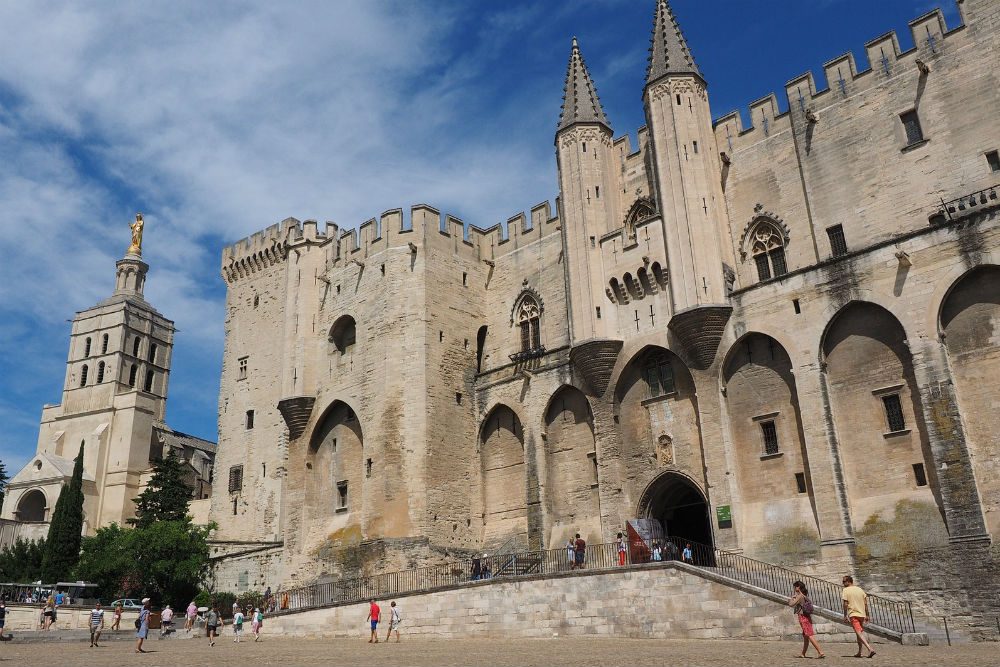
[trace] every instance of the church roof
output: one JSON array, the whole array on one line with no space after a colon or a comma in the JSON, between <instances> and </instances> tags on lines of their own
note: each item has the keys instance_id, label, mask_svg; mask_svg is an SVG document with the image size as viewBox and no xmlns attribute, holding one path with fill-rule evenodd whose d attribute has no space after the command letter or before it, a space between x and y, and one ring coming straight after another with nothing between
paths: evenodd
<instances>
[{"instance_id":1,"label":"church roof","mask_svg":"<svg viewBox=\"0 0 1000 667\"><path fill-rule=\"evenodd\" d=\"M579 123L596 123L601 124L610 129L610 125L600 102L597 92L584 61L576 37L572 41L572 45L565 82L563 103L557 132Z\"/></svg>"},{"instance_id":2,"label":"church roof","mask_svg":"<svg viewBox=\"0 0 1000 667\"><path fill-rule=\"evenodd\" d=\"M647 85L667 75L674 74L691 74L703 78L701 73L687 45L678 23L667 0L657 0L650 46L646 78Z\"/></svg>"},{"instance_id":3,"label":"church roof","mask_svg":"<svg viewBox=\"0 0 1000 667\"><path fill-rule=\"evenodd\" d=\"M171 429L170 427L164 424L160 424L154 427L154 435L158 437L164 444L174 448L191 448L210 453L215 454L217 450L217 443Z\"/></svg>"},{"instance_id":4,"label":"church roof","mask_svg":"<svg viewBox=\"0 0 1000 667\"><path fill-rule=\"evenodd\" d=\"M29 461L9 482L13 487L28 486L50 480L58 480L65 481L72 477L75 464L74 460L46 452L37 452ZM83 476L84 481L94 481L94 476L85 470Z\"/></svg>"}]
</instances>

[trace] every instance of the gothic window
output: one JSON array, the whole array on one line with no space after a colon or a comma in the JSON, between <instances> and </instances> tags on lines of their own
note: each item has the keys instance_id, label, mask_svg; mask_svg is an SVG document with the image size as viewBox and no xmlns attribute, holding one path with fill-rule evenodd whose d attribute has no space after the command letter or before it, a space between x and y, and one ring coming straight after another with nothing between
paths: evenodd
<instances>
[{"instance_id":1,"label":"gothic window","mask_svg":"<svg viewBox=\"0 0 1000 667\"><path fill-rule=\"evenodd\" d=\"M785 244L784 237L776 226L768 221L761 221L756 227L752 233L750 250L756 264L759 280L764 281L787 273L784 248Z\"/></svg>"},{"instance_id":2,"label":"gothic window","mask_svg":"<svg viewBox=\"0 0 1000 667\"><path fill-rule=\"evenodd\" d=\"M80 383L80 387L84 387L87 383L88 375L89 370L88 365L84 364L81 370Z\"/></svg>"},{"instance_id":3,"label":"gothic window","mask_svg":"<svg viewBox=\"0 0 1000 667\"><path fill-rule=\"evenodd\" d=\"M354 319L348 315L344 315L336 321L330 331L329 340L341 355L345 355L356 344L356 324Z\"/></svg>"},{"instance_id":4,"label":"gothic window","mask_svg":"<svg viewBox=\"0 0 1000 667\"><path fill-rule=\"evenodd\" d=\"M102 338L101 354L106 354L108 350L109 344L109 334L104 334Z\"/></svg>"},{"instance_id":5,"label":"gothic window","mask_svg":"<svg viewBox=\"0 0 1000 667\"><path fill-rule=\"evenodd\" d=\"M89 357L91 353L91 346L92 342L91 338L87 337L85 341L85 348L84 357Z\"/></svg>"},{"instance_id":6,"label":"gothic window","mask_svg":"<svg viewBox=\"0 0 1000 667\"><path fill-rule=\"evenodd\" d=\"M635 201L626 216L624 225L627 237L633 241L636 237L636 228L637 224L656 215L656 210L652 201L645 196Z\"/></svg>"},{"instance_id":7,"label":"gothic window","mask_svg":"<svg viewBox=\"0 0 1000 667\"><path fill-rule=\"evenodd\" d=\"M132 351L133 356L138 357L139 355L139 351L141 340L140 336L136 336L133 343L133 353Z\"/></svg>"},{"instance_id":8,"label":"gothic window","mask_svg":"<svg viewBox=\"0 0 1000 667\"><path fill-rule=\"evenodd\" d=\"M137 371L138 369L136 364L131 364L129 375L129 381L128 383L130 387L135 387L136 380L137 376Z\"/></svg>"},{"instance_id":9,"label":"gothic window","mask_svg":"<svg viewBox=\"0 0 1000 667\"><path fill-rule=\"evenodd\" d=\"M517 309L516 317L520 333L520 344L521 352L531 352L541 348L540 337L540 310L536 301L531 296L523 296Z\"/></svg>"},{"instance_id":10,"label":"gothic window","mask_svg":"<svg viewBox=\"0 0 1000 667\"><path fill-rule=\"evenodd\" d=\"M650 398L671 394L675 392L675 384L673 370L670 360L665 354L657 354L649 358L644 365L643 374L648 387Z\"/></svg>"},{"instance_id":11,"label":"gothic window","mask_svg":"<svg viewBox=\"0 0 1000 667\"><path fill-rule=\"evenodd\" d=\"M98 385L104 381L105 367L105 362L101 361L98 365L97 375L96 382Z\"/></svg>"}]
</instances>

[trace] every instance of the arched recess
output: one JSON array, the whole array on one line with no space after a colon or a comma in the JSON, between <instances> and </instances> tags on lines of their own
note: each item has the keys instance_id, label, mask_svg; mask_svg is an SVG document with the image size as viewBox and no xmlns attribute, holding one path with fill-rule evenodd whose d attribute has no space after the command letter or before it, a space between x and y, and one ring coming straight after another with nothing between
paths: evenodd
<instances>
[{"instance_id":1,"label":"arched recess","mask_svg":"<svg viewBox=\"0 0 1000 667\"><path fill-rule=\"evenodd\" d=\"M483 544L497 546L511 538L517 538L526 544L528 533L526 491L527 484L522 423L516 413L506 405L501 404L492 409L480 428L480 456L482 487L483 527Z\"/></svg>"},{"instance_id":2,"label":"arched recess","mask_svg":"<svg viewBox=\"0 0 1000 667\"><path fill-rule=\"evenodd\" d=\"M333 347L332 352L336 352L342 355L346 355L352 349L356 342L356 324L354 318L349 315L343 315L335 321L330 330L329 337L329 341Z\"/></svg>"},{"instance_id":3,"label":"arched recess","mask_svg":"<svg viewBox=\"0 0 1000 667\"><path fill-rule=\"evenodd\" d=\"M363 453L364 440L362 428L355 412L348 404L338 400L329 406L314 431L306 455L305 487L306 504L311 522L322 522L342 513L347 513L359 518L362 507Z\"/></svg>"},{"instance_id":4,"label":"arched recess","mask_svg":"<svg viewBox=\"0 0 1000 667\"><path fill-rule=\"evenodd\" d=\"M819 538L811 498L808 460L792 363L787 351L776 339L754 331L739 339L729 351L723 367L724 402L736 461L736 471L741 497L740 510L736 518L749 549L768 551L771 546L780 546L783 551L809 549L810 553L801 556L814 555ZM795 554L783 553L786 558Z\"/></svg>"},{"instance_id":5,"label":"arched recess","mask_svg":"<svg viewBox=\"0 0 1000 667\"><path fill-rule=\"evenodd\" d=\"M979 267L967 273L954 283L942 305L940 315L940 327L948 355L968 444L978 484L989 531L995 535L1000 528L1000 450L996 445L997 382L1000 375L1000 266L989 265Z\"/></svg>"},{"instance_id":6,"label":"arched recess","mask_svg":"<svg viewBox=\"0 0 1000 667\"><path fill-rule=\"evenodd\" d=\"M552 396L544 415L545 463L545 480L544 495L549 528L547 544L548 548L559 548L578 531L588 540L600 538L601 532L597 463L592 411L586 397L579 389L568 385L561 388Z\"/></svg>"},{"instance_id":7,"label":"arched recess","mask_svg":"<svg viewBox=\"0 0 1000 667\"><path fill-rule=\"evenodd\" d=\"M906 516L920 516L920 522L909 526L897 520L892 529L918 540L935 540L942 537L944 526L937 500L937 483L910 354L902 326L890 312L873 303L854 301L840 310L828 326L821 343L832 419L836 430L854 529L860 539L879 531L885 522L893 522L898 510L906 510Z\"/></svg>"},{"instance_id":8,"label":"arched recess","mask_svg":"<svg viewBox=\"0 0 1000 667\"><path fill-rule=\"evenodd\" d=\"M41 522L46 520L46 512L47 502L44 493L38 489L32 489L22 494L18 502L16 512L16 517L19 521L30 522Z\"/></svg>"},{"instance_id":9,"label":"arched recess","mask_svg":"<svg viewBox=\"0 0 1000 667\"><path fill-rule=\"evenodd\" d=\"M629 496L635 499L656 474L665 469L680 470L699 478L703 476L700 427L694 384L690 373L681 359L671 351L659 346L648 346L637 353L623 368L614 389L614 416L622 443L621 457Z\"/></svg>"},{"instance_id":10,"label":"arched recess","mask_svg":"<svg viewBox=\"0 0 1000 667\"><path fill-rule=\"evenodd\" d=\"M642 490L636 509L636 517L655 519L660 522L667 536L680 538L701 544L713 545L714 542L708 502L703 492L691 478L678 472L667 471L659 474Z\"/></svg>"}]
</instances>

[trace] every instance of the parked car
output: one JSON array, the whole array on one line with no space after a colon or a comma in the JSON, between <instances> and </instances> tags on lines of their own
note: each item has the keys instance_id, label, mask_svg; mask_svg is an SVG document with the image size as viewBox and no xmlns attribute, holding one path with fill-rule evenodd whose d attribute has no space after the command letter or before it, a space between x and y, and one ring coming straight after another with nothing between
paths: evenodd
<instances>
[{"instance_id":1,"label":"parked car","mask_svg":"<svg viewBox=\"0 0 1000 667\"><path fill-rule=\"evenodd\" d=\"M141 601L136 599L119 599L114 601L110 605L110 609L114 609L117 605L121 604L124 610L141 610L142 606Z\"/></svg>"}]
</instances>

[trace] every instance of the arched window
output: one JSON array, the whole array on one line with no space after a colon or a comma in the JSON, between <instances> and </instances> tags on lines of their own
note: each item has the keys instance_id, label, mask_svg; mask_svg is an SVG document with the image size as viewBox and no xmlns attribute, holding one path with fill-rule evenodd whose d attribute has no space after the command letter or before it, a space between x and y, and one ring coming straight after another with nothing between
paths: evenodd
<instances>
[{"instance_id":1,"label":"arched window","mask_svg":"<svg viewBox=\"0 0 1000 667\"><path fill-rule=\"evenodd\" d=\"M488 331L488 325L482 325L477 332L477 372L482 372L482 363L484 355Z\"/></svg>"},{"instance_id":2,"label":"arched window","mask_svg":"<svg viewBox=\"0 0 1000 667\"><path fill-rule=\"evenodd\" d=\"M150 362L156 362L157 345L155 343L151 343L148 350L147 359Z\"/></svg>"},{"instance_id":3,"label":"arched window","mask_svg":"<svg viewBox=\"0 0 1000 667\"><path fill-rule=\"evenodd\" d=\"M330 331L329 340L334 346L337 351L342 355L346 354L356 343L356 324L354 318L348 315L344 315L336 321Z\"/></svg>"},{"instance_id":4,"label":"arched window","mask_svg":"<svg viewBox=\"0 0 1000 667\"><path fill-rule=\"evenodd\" d=\"M106 354L108 350L109 344L109 334L104 334L102 338L101 354Z\"/></svg>"},{"instance_id":5,"label":"arched window","mask_svg":"<svg viewBox=\"0 0 1000 667\"><path fill-rule=\"evenodd\" d=\"M532 352L541 348L540 337L540 310L536 301L531 296L524 296L521 300L517 310L516 318L520 331L521 352Z\"/></svg>"},{"instance_id":6,"label":"arched window","mask_svg":"<svg viewBox=\"0 0 1000 667\"><path fill-rule=\"evenodd\" d=\"M626 273L623 278L625 285L630 295L635 299L640 299L644 296L641 288L630 273Z\"/></svg>"},{"instance_id":7,"label":"arched window","mask_svg":"<svg viewBox=\"0 0 1000 667\"><path fill-rule=\"evenodd\" d=\"M91 349L92 341L89 336L85 341L85 348L84 357L89 357L91 353Z\"/></svg>"},{"instance_id":8,"label":"arched window","mask_svg":"<svg viewBox=\"0 0 1000 667\"><path fill-rule=\"evenodd\" d=\"M139 351L141 339L138 335L134 340L133 346L133 350L132 352L133 356L138 357L139 355Z\"/></svg>"},{"instance_id":9,"label":"arched window","mask_svg":"<svg viewBox=\"0 0 1000 667\"><path fill-rule=\"evenodd\" d=\"M96 383L98 384L102 383L104 379L105 367L105 362L101 361L98 365Z\"/></svg>"},{"instance_id":10,"label":"arched window","mask_svg":"<svg viewBox=\"0 0 1000 667\"><path fill-rule=\"evenodd\" d=\"M138 371L137 365L133 363L130 368L129 375L129 383L128 383L130 387L135 387L136 380L137 376L137 369Z\"/></svg>"},{"instance_id":11,"label":"arched window","mask_svg":"<svg viewBox=\"0 0 1000 667\"><path fill-rule=\"evenodd\" d=\"M657 262L653 262L650 267L655 281L661 288L665 288L667 283L667 279L666 275L663 271L661 265Z\"/></svg>"},{"instance_id":12,"label":"arched window","mask_svg":"<svg viewBox=\"0 0 1000 667\"><path fill-rule=\"evenodd\" d=\"M637 276L642 289L648 294L654 294L659 290L654 287L649 278L647 270L643 267L637 270Z\"/></svg>"},{"instance_id":13,"label":"arched window","mask_svg":"<svg viewBox=\"0 0 1000 667\"><path fill-rule=\"evenodd\" d=\"M764 281L787 273L784 248L785 240L780 230L771 221L761 220L753 231L750 240L750 252L756 264L759 280Z\"/></svg>"},{"instance_id":14,"label":"arched window","mask_svg":"<svg viewBox=\"0 0 1000 667\"><path fill-rule=\"evenodd\" d=\"M151 392L153 388L154 374L154 370L147 370L145 379L144 388L144 392Z\"/></svg>"},{"instance_id":15,"label":"arched window","mask_svg":"<svg viewBox=\"0 0 1000 667\"><path fill-rule=\"evenodd\" d=\"M87 364L84 364L81 369L80 382L80 387L86 386L87 382L89 369Z\"/></svg>"}]
</instances>

